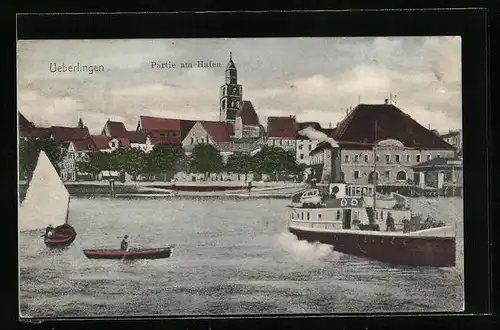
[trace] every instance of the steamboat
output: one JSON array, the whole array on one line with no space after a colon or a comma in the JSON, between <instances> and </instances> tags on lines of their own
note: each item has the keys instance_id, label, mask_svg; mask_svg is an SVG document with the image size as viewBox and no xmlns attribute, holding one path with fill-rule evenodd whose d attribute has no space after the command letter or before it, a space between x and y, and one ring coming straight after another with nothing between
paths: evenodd
<instances>
[{"instance_id":1,"label":"steamboat","mask_svg":"<svg viewBox=\"0 0 500 330\"><path fill-rule=\"evenodd\" d=\"M290 208L288 224L288 230L299 239L311 242L318 242L331 245L334 250L351 255L376 260L397 266L412 266L451 267L455 266L456 253L454 228L429 217L423 220L421 215L412 213L404 196L395 196L396 201L392 207L385 205L378 207L374 206L378 193L369 196L372 187L354 186L343 184L329 184L324 187L319 186L305 191L294 196ZM386 204L393 203L387 198ZM353 190L359 193L348 194ZM360 193L366 190L367 196ZM388 217L394 221L386 221ZM324 193L325 187L329 193Z\"/></svg>"},{"instance_id":2,"label":"steamboat","mask_svg":"<svg viewBox=\"0 0 500 330\"><path fill-rule=\"evenodd\" d=\"M313 184L311 188L296 194L292 197L288 219L288 230L300 240L330 244L336 251L355 256L375 260L397 266L454 267L456 262L456 229L430 217L423 220L422 215L413 213L409 206L408 198L396 193L386 196L377 193L377 175L375 175L373 185L352 185L339 182L320 185ZM332 152L338 153L338 144L332 143ZM375 144L373 160L376 159L377 148ZM377 173L377 164L374 160L375 173ZM375 136L377 131L377 122L375 122ZM336 171L333 171L334 177L338 177Z\"/></svg>"}]
</instances>

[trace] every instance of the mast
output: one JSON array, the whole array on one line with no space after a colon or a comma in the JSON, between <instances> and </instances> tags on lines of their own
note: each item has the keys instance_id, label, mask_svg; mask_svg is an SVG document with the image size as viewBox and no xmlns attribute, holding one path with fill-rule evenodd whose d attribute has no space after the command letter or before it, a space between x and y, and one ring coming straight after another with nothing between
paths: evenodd
<instances>
[{"instance_id":1,"label":"mast","mask_svg":"<svg viewBox=\"0 0 500 330\"><path fill-rule=\"evenodd\" d=\"M373 182L374 186L373 201L373 206L374 216L373 221L375 220L376 210L376 201L377 195L376 197L377 191L376 192L377 185L377 181L378 177L377 172L377 154L376 150L377 140L377 136L378 124L377 120L375 120L374 129L375 129L374 136L374 145L373 149L374 153L373 152L374 162L374 178Z\"/></svg>"}]
</instances>

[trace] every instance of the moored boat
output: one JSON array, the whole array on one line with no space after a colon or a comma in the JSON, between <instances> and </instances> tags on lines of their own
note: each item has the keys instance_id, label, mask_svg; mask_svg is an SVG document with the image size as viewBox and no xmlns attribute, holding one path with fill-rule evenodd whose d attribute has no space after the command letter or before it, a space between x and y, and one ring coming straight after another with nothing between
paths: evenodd
<instances>
[{"instance_id":1,"label":"moored boat","mask_svg":"<svg viewBox=\"0 0 500 330\"><path fill-rule=\"evenodd\" d=\"M20 205L18 211L18 228L20 232L24 232L38 230L44 230L55 225L51 230L47 230L44 236L44 242L47 247L62 247L70 245L76 239L76 231L68 222L70 198L69 193L46 154L44 151L40 151L38 159L24 199Z\"/></svg>"},{"instance_id":2,"label":"moored boat","mask_svg":"<svg viewBox=\"0 0 500 330\"><path fill-rule=\"evenodd\" d=\"M133 249L126 250L114 249L84 249L83 252L86 257L90 259L128 259L126 260L135 259L156 259L169 258L172 253L172 247L168 247L164 248L155 248Z\"/></svg>"}]
</instances>

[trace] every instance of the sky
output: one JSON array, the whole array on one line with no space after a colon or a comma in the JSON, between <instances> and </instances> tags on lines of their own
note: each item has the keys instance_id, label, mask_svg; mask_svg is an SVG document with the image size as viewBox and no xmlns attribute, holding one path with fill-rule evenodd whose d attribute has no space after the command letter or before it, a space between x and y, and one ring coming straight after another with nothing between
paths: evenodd
<instances>
[{"instance_id":1,"label":"sky","mask_svg":"<svg viewBox=\"0 0 500 330\"><path fill-rule=\"evenodd\" d=\"M135 130L139 116L143 115L194 120L219 120L220 87L224 84L226 67L230 51L238 71L238 81L243 87L243 99L252 102L262 124L266 126L267 116L284 116L295 115L298 121L317 121L324 127L334 126L346 116L346 108L355 107L358 103L381 104L392 94L394 104L423 125L444 132L462 127L461 64L461 37L422 37L268 38L210 39L126 39L104 40L19 40L17 46L18 110L29 120L40 126L75 126L81 117L92 133L98 134L108 119L124 122L128 130ZM103 65L105 70L101 72L53 72L49 70L51 63L70 65ZM199 60L220 63L221 68L180 68L181 63L191 62L195 65ZM152 61L176 63L176 68L159 69L151 67Z\"/></svg>"}]
</instances>

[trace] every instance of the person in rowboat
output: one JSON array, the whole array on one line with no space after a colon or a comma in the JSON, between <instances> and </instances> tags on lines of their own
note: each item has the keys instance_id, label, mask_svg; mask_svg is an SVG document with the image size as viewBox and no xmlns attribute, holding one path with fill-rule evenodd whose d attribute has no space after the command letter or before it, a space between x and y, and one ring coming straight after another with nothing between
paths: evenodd
<instances>
[{"instance_id":1,"label":"person in rowboat","mask_svg":"<svg viewBox=\"0 0 500 330\"><path fill-rule=\"evenodd\" d=\"M46 231L44 236L49 239L53 238L54 234L54 229L50 223L46 228Z\"/></svg>"},{"instance_id":2,"label":"person in rowboat","mask_svg":"<svg viewBox=\"0 0 500 330\"><path fill-rule=\"evenodd\" d=\"M128 251L128 242L126 241L128 237L128 235L125 235L122 241L121 242L121 250L124 251Z\"/></svg>"}]
</instances>

